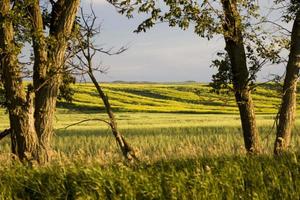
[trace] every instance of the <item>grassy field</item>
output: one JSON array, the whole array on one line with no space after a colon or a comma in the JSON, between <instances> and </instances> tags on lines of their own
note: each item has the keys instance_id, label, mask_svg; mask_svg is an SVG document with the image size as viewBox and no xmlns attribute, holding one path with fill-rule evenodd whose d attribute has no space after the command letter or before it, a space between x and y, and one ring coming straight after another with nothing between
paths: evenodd
<instances>
[{"instance_id":1,"label":"grassy field","mask_svg":"<svg viewBox=\"0 0 300 200\"><path fill-rule=\"evenodd\" d=\"M32 168L16 165L13 167L0 167L0 193L1 199L31 199L35 200L46 199L139 199L143 200L158 199L181 199L185 200L200 199L263 199L299 199L300 189L299 156L291 155L278 159L262 156L258 157L224 156L191 159L163 160L150 165L142 163L138 166L128 166L116 163L116 164L103 167L96 165L88 165L83 163L75 165L55 164L46 167Z\"/></svg>"},{"instance_id":2,"label":"grassy field","mask_svg":"<svg viewBox=\"0 0 300 200\"><path fill-rule=\"evenodd\" d=\"M192 83L186 84L182 83L172 84L130 84L126 83L120 84L115 83L113 84L103 84L103 86L110 99L110 101L115 111L122 112L135 112L178 113L189 113L212 114L237 114L237 109L236 104L232 96L222 95L211 93L211 88L208 84ZM83 112L96 110L103 107L97 95L96 90L92 84L76 84L75 87L76 92L74 96L75 100L71 103L62 102L58 105L62 107L75 110L79 110ZM255 103L256 113L261 114L272 114L277 112L280 100L275 84L265 84L255 89L253 96Z\"/></svg>"},{"instance_id":3,"label":"grassy field","mask_svg":"<svg viewBox=\"0 0 300 200\"><path fill-rule=\"evenodd\" d=\"M86 119L106 119L95 91L90 84L75 85L76 91L74 103L60 102L55 121L56 134L53 140L53 162L47 166L30 168L11 162L9 151L9 137L0 142L0 199L298 199L300 195L300 139L299 135L300 119L297 119L293 134L291 153L281 158L273 159L272 152L275 131L273 125L276 111L279 101L275 90L266 90L273 85L258 88L254 94L258 116L258 125L261 137L262 155L250 157L245 155L239 117L233 100L210 93L208 86L201 84L106 84L107 91L117 114L119 128L136 150L141 161L138 165L127 165L123 161L118 148L109 128L100 122L94 121L84 123L65 129L68 125ZM2 109L0 116L0 129L6 128L8 124L7 116Z\"/></svg>"}]
</instances>

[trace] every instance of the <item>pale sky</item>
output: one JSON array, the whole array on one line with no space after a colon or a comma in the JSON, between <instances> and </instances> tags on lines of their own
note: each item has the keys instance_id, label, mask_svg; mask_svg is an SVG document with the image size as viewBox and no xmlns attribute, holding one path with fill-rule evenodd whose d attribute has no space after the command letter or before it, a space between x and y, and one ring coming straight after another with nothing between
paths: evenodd
<instances>
[{"instance_id":1,"label":"pale sky","mask_svg":"<svg viewBox=\"0 0 300 200\"><path fill-rule=\"evenodd\" d=\"M208 41L194 34L192 30L187 31L183 31L176 28L171 28L164 24L160 24L149 30L145 33L141 33L137 34L133 32L139 23L143 21L143 17L137 15L132 19L128 19L117 12L114 7L104 0L93 0L93 7L96 14L102 24L102 33L97 40L97 44L103 44L103 47L119 47L123 45L129 46L129 49L121 55L113 56L108 56L102 55L94 62L100 62L109 67L108 74L98 76L99 81L113 81L117 80L130 81L156 81L163 82L192 80L202 82L210 82L211 77L215 70L209 67L212 59L216 58L216 53L220 50L224 50L224 42L222 37L218 36L212 40ZM259 81L264 81L269 78L269 74L282 73L284 66L266 66L259 75ZM85 8L89 7L90 0L83 0L82 6ZM263 1L268 5L269 0Z\"/></svg>"}]
</instances>

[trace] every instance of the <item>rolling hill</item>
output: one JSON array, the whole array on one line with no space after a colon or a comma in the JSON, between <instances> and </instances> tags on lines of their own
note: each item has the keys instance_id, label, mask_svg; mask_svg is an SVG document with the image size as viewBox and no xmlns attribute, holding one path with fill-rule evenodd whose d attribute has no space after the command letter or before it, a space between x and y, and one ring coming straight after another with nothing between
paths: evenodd
<instances>
[{"instance_id":1,"label":"rolling hill","mask_svg":"<svg viewBox=\"0 0 300 200\"><path fill-rule=\"evenodd\" d=\"M192 113L215 114L226 114L237 113L237 109L233 94L227 95L219 95L211 91L211 87L207 84L193 83L168 83L164 84L154 83L106 83L102 85L109 98L115 112L149 112L172 113ZM73 102L69 103L64 101L59 101L59 107L68 110L89 112L103 110L103 105L92 83L78 83L73 86L75 90L74 98ZM269 84L264 84L256 88L253 92L253 97L255 104L256 113L261 114L271 114L276 113L280 104L280 96L276 86L271 83Z\"/></svg>"}]
</instances>

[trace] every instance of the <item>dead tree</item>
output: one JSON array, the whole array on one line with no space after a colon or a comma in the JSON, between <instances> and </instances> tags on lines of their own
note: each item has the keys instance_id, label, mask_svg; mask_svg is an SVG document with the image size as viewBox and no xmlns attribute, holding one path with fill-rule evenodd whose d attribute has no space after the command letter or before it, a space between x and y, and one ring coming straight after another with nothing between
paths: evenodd
<instances>
[{"instance_id":1,"label":"dead tree","mask_svg":"<svg viewBox=\"0 0 300 200\"><path fill-rule=\"evenodd\" d=\"M81 17L82 23L78 25L78 32L74 47L75 57L78 61L76 64L73 59L71 64L77 72L79 70L82 75L87 74L93 83L98 93L99 97L102 101L109 119L107 123L110 127L113 134L121 150L124 157L129 161L138 160L134 150L130 145L125 139L118 129L116 119L111 107L108 96L105 93L101 85L97 80L94 74L95 71L102 72L107 71L100 66L94 68L93 63L93 58L99 53L110 55L117 55L125 51L128 48L122 47L116 51L113 51L113 49L106 50L102 48L98 48L94 43L93 38L100 34L100 26L96 26L96 20L97 18L92 8L91 9L91 14L86 16L81 8Z\"/></svg>"}]
</instances>

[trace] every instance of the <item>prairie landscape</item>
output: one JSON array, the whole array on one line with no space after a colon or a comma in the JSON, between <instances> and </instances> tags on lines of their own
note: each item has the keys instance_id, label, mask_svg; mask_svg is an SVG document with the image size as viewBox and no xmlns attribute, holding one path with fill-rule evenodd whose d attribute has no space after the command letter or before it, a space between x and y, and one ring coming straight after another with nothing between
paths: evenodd
<instances>
[{"instance_id":1,"label":"prairie landscape","mask_svg":"<svg viewBox=\"0 0 300 200\"><path fill-rule=\"evenodd\" d=\"M275 127L274 122L279 101L272 83L258 87L253 95L256 103L257 117L262 153L258 156L247 156L244 146L239 117L232 97L220 96L210 92L210 88L207 84L191 83L149 84L110 83L103 86L109 97L113 108L116 112L116 117L119 129L130 143L136 150L140 162L133 164L125 162L109 127L104 123L93 119L106 119L102 104L97 95L96 90L90 83L82 84L73 85L75 91L73 103L59 101L55 118L55 135L52 142L53 152L53 159L50 164L43 167L34 167L29 169L22 165L11 161L10 144L9 138L2 139L0 147L1 163L0 172L0 195L5 196L9 199L297 199L300 193L299 152L300 141L299 130L300 120L297 118L293 133L290 153L282 157L275 159L273 155L273 149L275 137ZM1 129L8 127L8 120L4 110L1 110ZM77 124L76 123L88 119L92 120Z\"/></svg>"},{"instance_id":2,"label":"prairie landscape","mask_svg":"<svg viewBox=\"0 0 300 200\"><path fill-rule=\"evenodd\" d=\"M81 200L165 200L270 199L300 199L300 104L299 100L300 48L300 1L277 0L273 1L238 0L28 0L24 1L0 0L0 200L50 200L54 199Z\"/></svg>"}]
</instances>

